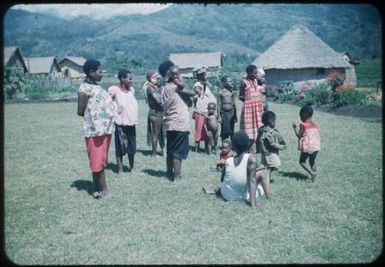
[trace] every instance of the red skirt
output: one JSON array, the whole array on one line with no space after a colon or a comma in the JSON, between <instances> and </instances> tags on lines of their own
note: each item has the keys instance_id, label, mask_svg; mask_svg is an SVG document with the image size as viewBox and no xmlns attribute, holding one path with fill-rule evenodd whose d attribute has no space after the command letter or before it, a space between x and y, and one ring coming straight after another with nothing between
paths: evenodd
<instances>
[{"instance_id":1,"label":"red skirt","mask_svg":"<svg viewBox=\"0 0 385 267\"><path fill-rule=\"evenodd\" d=\"M208 141L209 139L204 126L205 117L204 115L197 112L193 112L193 117L195 121L195 142L204 141Z\"/></svg>"},{"instance_id":2,"label":"red skirt","mask_svg":"<svg viewBox=\"0 0 385 267\"><path fill-rule=\"evenodd\" d=\"M90 168L92 172L99 172L103 170L105 165L108 163L108 155L109 147L111 139L111 135L104 135L102 136L90 137L86 137L85 139L90 166Z\"/></svg>"},{"instance_id":3,"label":"red skirt","mask_svg":"<svg viewBox=\"0 0 385 267\"><path fill-rule=\"evenodd\" d=\"M264 110L263 107L263 102L258 98L252 98L245 101L241 111L240 120L240 130L246 133L249 137L249 139L256 140L258 135L258 129L262 127L263 126L262 119L262 114Z\"/></svg>"}]
</instances>

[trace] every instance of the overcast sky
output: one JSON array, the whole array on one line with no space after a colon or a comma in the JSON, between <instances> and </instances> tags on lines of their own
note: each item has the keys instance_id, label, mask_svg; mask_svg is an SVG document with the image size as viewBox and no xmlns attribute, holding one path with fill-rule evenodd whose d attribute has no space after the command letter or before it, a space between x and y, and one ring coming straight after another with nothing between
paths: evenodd
<instances>
[{"instance_id":1,"label":"overcast sky","mask_svg":"<svg viewBox=\"0 0 385 267\"><path fill-rule=\"evenodd\" d=\"M75 17L81 15L86 15L96 19L103 19L112 17L116 15L133 14L147 14L155 12L165 8L171 4L137 3L128 3L126 4L40 4L16 5L11 8L14 9L21 9L33 12L36 12L53 15L63 18Z\"/></svg>"}]
</instances>

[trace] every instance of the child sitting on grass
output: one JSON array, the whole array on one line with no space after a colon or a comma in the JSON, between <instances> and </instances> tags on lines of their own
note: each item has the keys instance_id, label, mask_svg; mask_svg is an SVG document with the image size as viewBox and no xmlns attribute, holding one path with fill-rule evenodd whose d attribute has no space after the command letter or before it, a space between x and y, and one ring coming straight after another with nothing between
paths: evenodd
<instances>
[{"instance_id":1,"label":"child sitting on grass","mask_svg":"<svg viewBox=\"0 0 385 267\"><path fill-rule=\"evenodd\" d=\"M225 164L225 162L228 158L233 156L234 155L232 151L231 150L231 141L230 139L227 139L223 140L221 149L220 158L216 166L217 171L221 171Z\"/></svg>"},{"instance_id":2,"label":"child sitting on grass","mask_svg":"<svg viewBox=\"0 0 385 267\"><path fill-rule=\"evenodd\" d=\"M298 144L298 148L301 152L299 162L302 167L311 175L312 182L314 182L317 174L317 170L316 168L315 161L318 151L320 151L320 137L318 129L318 125L311 120L313 113L313 108L309 105L304 105L300 110L299 114L302 122L300 125L299 130L297 130L297 126L294 121L292 125L295 133L299 140ZM306 163L307 159L309 159L309 167Z\"/></svg>"},{"instance_id":3,"label":"child sitting on grass","mask_svg":"<svg viewBox=\"0 0 385 267\"><path fill-rule=\"evenodd\" d=\"M281 135L279 131L275 128L276 122L276 116L274 112L270 111L265 111L262 116L263 127L259 129L258 138L257 137L258 150L261 154L261 163L268 167L269 172L270 182L274 181L271 176L272 171L277 170L281 165L279 154L279 150L282 150L286 148L286 144Z\"/></svg>"},{"instance_id":4,"label":"child sitting on grass","mask_svg":"<svg viewBox=\"0 0 385 267\"><path fill-rule=\"evenodd\" d=\"M256 155L248 153L249 143L249 137L243 132L239 131L233 135L233 149L236 151L236 155L227 159L222 172L220 187L213 189L204 187L203 190L208 194L215 194L220 195L223 199L227 201L240 200L249 201L252 208L256 206L256 198L262 195L262 188L264 192L267 198L271 196L270 192L268 175L268 171L258 163ZM258 185L261 184L263 188Z\"/></svg>"},{"instance_id":5,"label":"child sitting on grass","mask_svg":"<svg viewBox=\"0 0 385 267\"><path fill-rule=\"evenodd\" d=\"M207 107L208 112L206 116L205 114L205 119L204 124L205 130L209 139L207 148L206 149L207 154L213 153L216 154L216 149L218 137L217 131L218 133L218 117L216 113L215 115L216 108L216 104L212 102L210 102Z\"/></svg>"}]
</instances>

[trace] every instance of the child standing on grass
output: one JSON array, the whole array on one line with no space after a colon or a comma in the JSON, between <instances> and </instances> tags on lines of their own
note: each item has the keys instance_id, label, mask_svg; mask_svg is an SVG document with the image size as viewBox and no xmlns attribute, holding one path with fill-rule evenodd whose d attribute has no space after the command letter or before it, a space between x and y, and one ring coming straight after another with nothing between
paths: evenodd
<instances>
[{"instance_id":1,"label":"child standing on grass","mask_svg":"<svg viewBox=\"0 0 385 267\"><path fill-rule=\"evenodd\" d=\"M207 154L213 153L216 154L216 149L218 137L217 133L218 131L218 117L216 113L215 115L216 108L216 104L212 102L210 102L207 107L208 112L205 116L205 123L204 125L209 139L208 146L206 149Z\"/></svg>"},{"instance_id":2,"label":"child standing on grass","mask_svg":"<svg viewBox=\"0 0 385 267\"><path fill-rule=\"evenodd\" d=\"M221 124L221 134L220 134L222 141L227 138L231 139L234 133L234 125L237 121L237 115L235 101L235 96L233 92L233 83L232 79L228 76L222 76L221 80L223 84L223 88L218 91L217 100L217 113L219 116L218 122Z\"/></svg>"},{"instance_id":3,"label":"child standing on grass","mask_svg":"<svg viewBox=\"0 0 385 267\"><path fill-rule=\"evenodd\" d=\"M115 107L109 94L97 83L101 81L103 75L100 61L89 59L84 64L83 69L86 75L84 82L80 86L78 92L78 101L77 114L83 118L83 126L87 152L89 158L90 166L92 173L94 188L93 197L98 198L107 196L108 190L106 182L104 169L108 162L108 152L112 133L114 130L114 123Z\"/></svg>"},{"instance_id":4,"label":"child standing on grass","mask_svg":"<svg viewBox=\"0 0 385 267\"><path fill-rule=\"evenodd\" d=\"M313 108L309 105L304 105L300 110L299 114L302 122L300 125L299 130L297 130L297 126L295 122L293 122L293 128L295 133L299 140L298 144L298 148L301 152L299 162L302 167L311 175L312 182L314 182L317 174L317 170L316 168L315 161L318 151L320 151L320 137L318 129L318 125L311 120L313 113ZM306 163L307 159L309 159L309 167Z\"/></svg>"},{"instance_id":5,"label":"child standing on grass","mask_svg":"<svg viewBox=\"0 0 385 267\"><path fill-rule=\"evenodd\" d=\"M259 131L257 141L258 148L257 151L261 153L261 163L268 167L269 172L270 182L273 182L271 175L273 171L278 169L281 165L279 154L279 150L282 150L286 148L286 144L279 131L275 128L276 122L276 116L274 112L270 111L265 111L262 116L262 121L264 125Z\"/></svg>"}]
</instances>

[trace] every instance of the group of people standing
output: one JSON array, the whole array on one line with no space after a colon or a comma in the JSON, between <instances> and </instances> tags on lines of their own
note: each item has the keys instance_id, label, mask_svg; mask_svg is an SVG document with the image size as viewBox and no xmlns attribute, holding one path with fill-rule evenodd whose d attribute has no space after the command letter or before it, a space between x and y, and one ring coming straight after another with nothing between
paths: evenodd
<instances>
[{"instance_id":1,"label":"group of people standing","mask_svg":"<svg viewBox=\"0 0 385 267\"><path fill-rule=\"evenodd\" d=\"M246 69L247 76L241 82L239 97L243 104L240 116L240 132L234 133L234 125L238 121L232 79L228 76L222 76L223 88L218 91L217 97L211 92L207 74L207 69L203 67L195 70L196 81L191 91L182 79L178 66L169 60L159 64L158 71L147 72L146 81L143 87L149 108L147 123L147 139L152 148L152 156L156 157L158 143L161 149L161 154L166 156L167 175L173 182L181 179L182 160L187 159L189 151L190 116L189 108L194 108L192 117L195 121L195 151L199 152L201 140L205 142L205 149L208 154L216 152L219 123L221 126L222 154L222 167L221 189L223 198L228 200L236 199L245 197L245 187L252 205L255 206L256 186L261 183L266 195L270 195L269 182L271 172L278 163L275 156L262 157L262 166L252 154L269 150L268 145L260 146L264 142L257 138L268 135L270 139L275 127L275 113L264 112L268 105L263 99L264 88L262 84L264 77L263 72L253 65L249 65ZM79 88L78 95L78 115L84 117L83 124L86 147L93 179L95 198L107 197L108 193L104 169L108 162L108 151L112 134L114 133L116 157L119 175L123 173L123 156L127 154L131 172L134 167L134 157L136 150L136 125L138 121L138 104L135 98L135 89L131 86L132 74L127 70L122 70L118 73L119 85L110 86L106 91L98 84L102 78L102 69L99 61L92 59L86 61L83 67L86 78ZM283 149L285 145L282 137L278 137L276 150ZM310 159L313 164L307 169L315 178L314 155ZM301 138L305 130L302 126L296 134ZM234 171L240 163L242 171ZM237 152L235 156L230 152L230 147ZM227 158L223 158L223 151L226 151ZM271 128L262 133L267 126ZM309 156L300 158L306 160Z\"/></svg>"}]
</instances>

